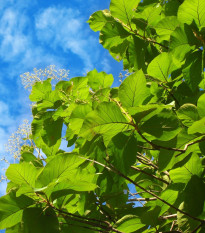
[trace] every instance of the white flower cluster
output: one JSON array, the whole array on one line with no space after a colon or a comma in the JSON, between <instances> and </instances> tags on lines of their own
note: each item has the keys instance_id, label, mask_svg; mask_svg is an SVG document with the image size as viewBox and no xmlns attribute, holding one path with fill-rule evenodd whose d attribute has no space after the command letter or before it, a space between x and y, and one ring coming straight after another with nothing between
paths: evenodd
<instances>
[{"instance_id":1,"label":"white flower cluster","mask_svg":"<svg viewBox=\"0 0 205 233\"><path fill-rule=\"evenodd\" d=\"M9 139L7 144L5 145L6 149L6 153L7 151L11 156L15 159L13 160L20 159L21 151L21 147L24 145L30 145L29 142L30 142L29 137L31 134L31 127L28 120L24 120L22 125L20 125L16 132L12 133L12 134ZM2 160L7 161L4 157Z\"/></svg>"},{"instance_id":2,"label":"white flower cluster","mask_svg":"<svg viewBox=\"0 0 205 233\"><path fill-rule=\"evenodd\" d=\"M44 69L37 69L35 68L33 69L34 73L27 72L21 75L20 75L22 83L25 89L33 88L32 87L35 82L43 81L49 78L58 82L59 81L64 80L68 80L68 78L69 70L61 69L56 70L55 65L50 65L50 66Z\"/></svg>"}]
</instances>

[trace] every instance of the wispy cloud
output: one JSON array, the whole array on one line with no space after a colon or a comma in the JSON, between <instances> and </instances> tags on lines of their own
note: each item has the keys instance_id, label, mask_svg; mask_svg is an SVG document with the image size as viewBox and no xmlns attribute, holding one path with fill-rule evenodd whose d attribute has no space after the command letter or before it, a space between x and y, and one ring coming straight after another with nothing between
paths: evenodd
<instances>
[{"instance_id":1,"label":"wispy cloud","mask_svg":"<svg viewBox=\"0 0 205 233\"><path fill-rule=\"evenodd\" d=\"M76 55L80 57L84 63L85 69L89 70L93 68L93 64L99 55L97 50L96 50L94 45L98 43L96 39L92 36L90 36L88 31L85 26L85 19L82 18L79 11L71 8L50 7L45 9L39 13L36 17L36 24L35 22L37 33L38 39L53 48L59 48L63 49L66 54L71 52Z\"/></svg>"}]
</instances>

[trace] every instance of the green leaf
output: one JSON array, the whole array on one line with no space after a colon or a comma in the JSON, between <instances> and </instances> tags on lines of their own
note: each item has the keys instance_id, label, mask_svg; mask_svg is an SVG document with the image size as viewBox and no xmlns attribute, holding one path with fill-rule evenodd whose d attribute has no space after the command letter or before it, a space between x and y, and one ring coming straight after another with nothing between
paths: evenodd
<instances>
[{"instance_id":1,"label":"green leaf","mask_svg":"<svg viewBox=\"0 0 205 233\"><path fill-rule=\"evenodd\" d=\"M37 170L32 164L25 162L18 164L11 164L7 170L6 173L7 178L14 183L17 184L21 185L24 184L31 186L31 187L35 187L35 179L37 174Z\"/></svg>"},{"instance_id":2,"label":"green leaf","mask_svg":"<svg viewBox=\"0 0 205 233\"><path fill-rule=\"evenodd\" d=\"M183 70L182 70L184 78L186 81L186 82L190 88L193 92L197 89L198 89L198 86L201 81L202 77L201 72L202 68L202 52L200 51L196 51L198 52L191 53L191 54L187 56L186 61L183 67Z\"/></svg>"},{"instance_id":3,"label":"green leaf","mask_svg":"<svg viewBox=\"0 0 205 233\"><path fill-rule=\"evenodd\" d=\"M189 233L195 229L199 224L199 222L179 212L177 212L177 222L179 226L179 227L183 232L184 233ZM179 207L179 209L185 211L184 207L184 203L183 201Z\"/></svg>"},{"instance_id":4,"label":"green leaf","mask_svg":"<svg viewBox=\"0 0 205 233\"><path fill-rule=\"evenodd\" d=\"M149 89L146 86L146 80L144 75L142 71L141 70L131 75L126 78L120 86L119 89L119 96L120 100L124 107L134 107L143 104L150 95Z\"/></svg>"},{"instance_id":5,"label":"green leaf","mask_svg":"<svg viewBox=\"0 0 205 233\"><path fill-rule=\"evenodd\" d=\"M52 117L53 117L54 113L53 111L50 111L46 112L40 113L36 115L35 116L31 126L32 130L32 136L35 143L38 148L42 148L43 152L48 156L52 155L56 153L60 145L61 141L61 137L62 121L61 119L54 121Z\"/></svg>"},{"instance_id":6,"label":"green leaf","mask_svg":"<svg viewBox=\"0 0 205 233\"><path fill-rule=\"evenodd\" d=\"M37 82L33 85L31 93L29 97L31 101L42 101L40 100L44 99L45 95L51 92L52 91L51 80L52 79L48 79L42 82Z\"/></svg>"},{"instance_id":7,"label":"green leaf","mask_svg":"<svg viewBox=\"0 0 205 233\"><path fill-rule=\"evenodd\" d=\"M162 195L161 193L160 198L172 205L174 205L175 202L178 197L179 193L179 191L175 190L170 187L171 188L169 188L162 192ZM171 207L167 205L159 200L158 199L156 205L161 207L161 209L159 215L160 216L161 216Z\"/></svg>"},{"instance_id":8,"label":"green leaf","mask_svg":"<svg viewBox=\"0 0 205 233\"><path fill-rule=\"evenodd\" d=\"M98 11L92 14L87 22L89 23L91 29L96 32L97 31L101 31L101 30L107 22L111 22L110 23L114 21L114 18L113 18L108 10L104 10L102 11Z\"/></svg>"},{"instance_id":9,"label":"green leaf","mask_svg":"<svg viewBox=\"0 0 205 233\"><path fill-rule=\"evenodd\" d=\"M120 20L124 23L129 25L130 26L133 14L134 14L135 9L140 1L141 0L128 0L130 1L122 0L111 0L110 6L110 10L112 15L114 18L118 18Z\"/></svg>"},{"instance_id":10,"label":"green leaf","mask_svg":"<svg viewBox=\"0 0 205 233\"><path fill-rule=\"evenodd\" d=\"M114 160L113 162L114 166L124 173L126 174L131 165L133 165L134 164L136 160L137 146L137 141L135 137L133 132L129 135L121 133L118 134L114 137L112 139L108 145L107 150L109 156L112 161L112 159Z\"/></svg>"},{"instance_id":11,"label":"green leaf","mask_svg":"<svg viewBox=\"0 0 205 233\"><path fill-rule=\"evenodd\" d=\"M123 61L124 69L128 69L130 72L135 71L137 71L141 69L144 71L146 70L145 61L145 41L136 36L132 36L133 40L130 41L129 46L126 52L126 55L127 61L124 57Z\"/></svg>"},{"instance_id":12,"label":"green leaf","mask_svg":"<svg viewBox=\"0 0 205 233\"><path fill-rule=\"evenodd\" d=\"M172 72L173 71L177 69L177 67L173 60L172 56L168 53L163 52L154 59L152 61L149 65L147 71L149 75L163 82L169 82L170 80L170 78L169 78Z\"/></svg>"},{"instance_id":13,"label":"green leaf","mask_svg":"<svg viewBox=\"0 0 205 233\"><path fill-rule=\"evenodd\" d=\"M199 28L200 29L203 27L205 27L205 2L202 0L185 0L181 6L179 7L178 14L178 19L183 23L190 24L194 21Z\"/></svg>"},{"instance_id":14,"label":"green leaf","mask_svg":"<svg viewBox=\"0 0 205 233\"><path fill-rule=\"evenodd\" d=\"M194 122L199 120L199 115L197 109L197 107L195 105L191 104L185 104L183 105L178 109L177 114L179 118L181 121L185 126L190 127Z\"/></svg>"},{"instance_id":15,"label":"green leaf","mask_svg":"<svg viewBox=\"0 0 205 233\"><path fill-rule=\"evenodd\" d=\"M155 115L147 120L140 126L140 129L143 133L143 131L153 136L158 140L164 141L168 141L173 138L178 134L180 130L178 118L176 116L171 110L167 109L162 109L161 112Z\"/></svg>"},{"instance_id":16,"label":"green leaf","mask_svg":"<svg viewBox=\"0 0 205 233\"><path fill-rule=\"evenodd\" d=\"M88 79L88 84L92 89L93 90L95 91L99 89L111 87L112 83L113 83L114 79L112 74L109 75L104 72L99 72L99 74L95 68L92 72L91 70L87 75Z\"/></svg>"},{"instance_id":17,"label":"green leaf","mask_svg":"<svg viewBox=\"0 0 205 233\"><path fill-rule=\"evenodd\" d=\"M179 27L179 21L178 21L176 16L169 16L171 17L166 17L160 20L158 24L157 23L156 28L155 26L157 34L160 36L160 41L165 40L169 40L170 38L171 33L175 30L178 25Z\"/></svg>"},{"instance_id":18,"label":"green leaf","mask_svg":"<svg viewBox=\"0 0 205 233\"><path fill-rule=\"evenodd\" d=\"M3 229L11 227L15 225L21 221L23 212L24 209L34 204L34 201L30 198L24 195L19 196L21 197L16 197L14 192L10 192L10 193L0 198L0 229Z\"/></svg>"},{"instance_id":19,"label":"green leaf","mask_svg":"<svg viewBox=\"0 0 205 233\"><path fill-rule=\"evenodd\" d=\"M21 155L20 162L28 162L26 163L30 162L36 167L42 167L43 165L43 164L42 160L41 160L35 156L30 152L23 152Z\"/></svg>"},{"instance_id":20,"label":"green leaf","mask_svg":"<svg viewBox=\"0 0 205 233\"><path fill-rule=\"evenodd\" d=\"M68 178L74 173L76 173L76 170L85 160L73 153L62 153L64 154L59 154L49 161L44 168L38 177L37 182L38 187L42 187L46 186L50 183L58 180L64 178Z\"/></svg>"},{"instance_id":21,"label":"green leaf","mask_svg":"<svg viewBox=\"0 0 205 233\"><path fill-rule=\"evenodd\" d=\"M61 119L59 119L55 121L51 118L47 119L46 119L43 124L44 126L44 132L42 134L42 138L45 143L50 147L55 145L60 139L61 141L61 134L63 122Z\"/></svg>"},{"instance_id":22,"label":"green leaf","mask_svg":"<svg viewBox=\"0 0 205 233\"><path fill-rule=\"evenodd\" d=\"M186 55L186 54L195 49L196 45L200 46L200 42L198 41L194 35L192 30L191 27L186 24L182 25L184 26L177 27L175 31L171 34L170 41L170 45L171 53L174 57L180 61L183 61Z\"/></svg>"},{"instance_id":23,"label":"green leaf","mask_svg":"<svg viewBox=\"0 0 205 233\"><path fill-rule=\"evenodd\" d=\"M29 208L23 211L23 223L24 221L23 228L23 233L58 233L60 232L59 227L59 223L56 215L54 210L50 207L45 209L45 210L42 208L37 208L33 207L35 208Z\"/></svg>"},{"instance_id":24,"label":"green leaf","mask_svg":"<svg viewBox=\"0 0 205 233\"><path fill-rule=\"evenodd\" d=\"M99 104L95 111L92 112L88 114L83 124L82 128L80 132L80 136L89 139L87 140L92 140L92 139L95 135L100 134L102 135L104 139L104 143L107 145L112 137L116 135L121 132L125 131L131 128L128 123L126 119L121 112L120 108L116 105L117 104L104 102L100 104Z\"/></svg>"},{"instance_id":25,"label":"green leaf","mask_svg":"<svg viewBox=\"0 0 205 233\"><path fill-rule=\"evenodd\" d=\"M193 134L198 133L205 134L205 117L204 117L200 120L196 121L192 124L193 125L189 127L188 132L189 134Z\"/></svg>"},{"instance_id":26,"label":"green leaf","mask_svg":"<svg viewBox=\"0 0 205 233\"><path fill-rule=\"evenodd\" d=\"M108 49L113 58L119 61L124 57L122 56L124 56L129 44L129 39L130 33L129 33L124 29L120 23L116 22L112 23L107 23L102 29L100 33L100 42L103 46L104 48Z\"/></svg>"},{"instance_id":27,"label":"green leaf","mask_svg":"<svg viewBox=\"0 0 205 233\"><path fill-rule=\"evenodd\" d=\"M144 224L143 224L138 216L130 215L126 215L115 223L117 227L117 231L118 229L119 231L129 233L134 232L139 229L143 228L146 225Z\"/></svg>"},{"instance_id":28,"label":"green leaf","mask_svg":"<svg viewBox=\"0 0 205 233\"><path fill-rule=\"evenodd\" d=\"M203 94L203 96L202 94L198 100L197 105L197 109L200 117L203 117L201 118L205 117L205 94Z\"/></svg>"},{"instance_id":29,"label":"green leaf","mask_svg":"<svg viewBox=\"0 0 205 233\"><path fill-rule=\"evenodd\" d=\"M196 217L203 213L204 205L205 198L203 194L204 194L205 190L205 185L202 179L197 176L198 175L193 175L187 185L185 189L184 198L184 207L185 211Z\"/></svg>"},{"instance_id":30,"label":"green leaf","mask_svg":"<svg viewBox=\"0 0 205 233\"><path fill-rule=\"evenodd\" d=\"M185 183L185 184L189 182L192 176L196 175L196 176L200 177L202 173L202 166L201 161L199 157L196 153L193 153L191 157L187 163L183 166L172 170L170 172L170 176L171 180L175 183Z\"/></svg>"},{"instance_id":31,"label":"green leaf","mask_svg":"<svg viewBox=\"0 0 205 233\"><path fill-rule=\"evenodd\" d=\"M69 175L69 178L61 179L62 180L58 183L55 182L50 184L48 188L46 189L46 193L49 193L51 196L53 200L54 200L62 196L66 196L71 193L76 193L73 191L76 191L78 193L88 191L86 192L94 191L98 186L96 185L97 175L93 174L90 174L86 171L78 171L80 172L76 172Z\"/></svg>"}]
</instances>

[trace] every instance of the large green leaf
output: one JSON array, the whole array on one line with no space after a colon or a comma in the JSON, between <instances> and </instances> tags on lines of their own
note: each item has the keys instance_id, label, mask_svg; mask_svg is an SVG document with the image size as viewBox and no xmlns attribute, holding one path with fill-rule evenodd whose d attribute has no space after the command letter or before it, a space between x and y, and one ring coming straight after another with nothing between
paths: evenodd
<instances>
[{"instance_id":1,"label":"large green leaf","mask_svg":"<svg viewBox=\"0 0 205 233\"><path fill-rule=\"evenodd\" d=\"M119 89L119 96L120 100L123 105L124 106L128 108L129 107L135 107L139 105L143 104L150 95L149 89L146 86L146 80L144 75L142 71L141 70L131 75L126 78L120 86Z\"/></svg>"},{"instance_id":2,"label":"large green leaf","mask_svg":"<svg viewBox=\"0 0 205 233\"><path fill-rule=\"evenodd\" d=\"M194 35L192 30L190 26L186 24L182 25L184 26L177 27L175 31L171 34L170 40L170 44L171 54L173 54L175 58L179 60L179 61L183 61L186 55L186 54L195 49L196 45L200 46L200 44L199 42Z\"/></svg>"},{"instance_id":3,"label":"large green leaf","mask_svg":"<svg viewBox=\"0 0 205 233\"><path fill-rule=\"evenodd\" d=\"M205 185L203 180L196 175L193 175L187 185L185 189L184 198L184 207L185 211L189 213L193 216L198 216L203 213L205 197L204 195L205 189Z\"/></svg>"},{"instance_id":4,"label":"large green leaf","mask_svg":"<svg viewBox=\"0 0 205 233\"><path fill-rule=\"evenodd\" d=\"M176 116L170 109L162 109L161 112L153 116L147 120L140 126L140 130L145 132L155 137L157 140L168 141L173 138L178 134L180 130L178 118Z\"/></svg>"},{"instance_id":5,"label":"large green leaf","mask_svg":"<svg viewBox=\"0 0 205 233\"><path fill-rule=\"evenodd\" d=\"M205 134L205 117L203 117L203 118L199 120L194 122L192 125L192 126L189 127L188 132L189 134L193 134L198 133Z\"/></svg>"},{"instance_id":6,"label":"large green leaf","mask_svg":"<svg viewBox=\"0 0 205 233\"><path fill-rule=\"evenodd\" d=\"M37 181L37 185L41 187L46 186L50 183L56 181L57 181L61 178L68 178L74 174L72 173L76 173L76 169L78 168L80 164L81 164L86 161L73 153L62 153L64 154L59 154L49 161L38 177Z\"/></svg>"},{"instance_id":7,"label":"large green leaf","mask_svg":"<svg viewBox=\"0 0 205 233\"><path fill-rule=\"evenodd\" d=\"M42 82L36 82L32 88L32 89L31 93L29 97L31 101L41 101L45 96L46 95L52 91L51 80L52 79L47 79L49 80L46 80Z\"/></svg>"},{"instance_id":8,"label":"large green leaf","mask_svg":"<svg viewBox=\"0 0 205 233\"><path fill-rule=\"evenodd\" d=\"M112 83L113 83L114 79L112 75L113 74L109 74L109 75L104 72L99 72L99 74L95 68L92 72L91 70L87 75L88 79L88 85L95 91L99 89L111 87Z\"/></svg>"},{"instance_id":9,"label":"large green leaf","mask_svg":"<svg viewBox=\"0 0 205 233\"><path fill-rule=\"evenodd\" d=\"M60 119L59 119L55 121L52 117L54 115L54 111L47 111L49 112L45 112L37 114L34 118L31 126L32 130L32 136L35 143L37 147L42 148L43 151L47 156L52 155L56 153L60 145L61 141L62 120Z\"/></svg>"},{"instance_id":10,"label":"large green leaf","mask_svg":"<svg viewBox=\"0 0 205 233\"><path fill-rule=\"evenodd\" d=\"M194 220L191 218L179 212L177 212L177 222L179 227L183 232L184 233L189 233L194 230L195 230L197 226L198 228L199 222L195 220ZM187 211L184 208L184 203L183 201L179 207L180 210Z\"/></svg>"},{"instance_id":11,"label":"large green leaf","mask_svg":"<svg viewBox=\"0 0 205 233\"><path fill-rule=\"evenodd\" d=\"M119 133L123 131L125 131L131 128L126 119L123 115L120 109L117 105L113 103L104 102L100 104L99 104L95 111L92 112L88 114L83 124L82 128L80 132L80 136L83 137L88 138L86 139L91 140L94 136L98 134L102 134L105 144L107 145L112 137Z\"/></svg>"},{"instance_id":12,"label":"large green leaf","mask_svg":"<svg viewBox=\"0 0 205 233\"><path fill-rule=\"evenodd\" d=\"M199 116L196 106L192 104L185 104L183 105L178 109L177 114L179 118L185 126L189 127L190 126L196 121L199 120Z\"/></svg>"},{"instance_id":13,"label":"large green leaf","mask_svg":"<svg viewBox=\"0 0 205 233\"><path fill-rule=\"evenodd\" d=\"M61 140L61 134L63 122L61 119L59 119L55 121L51 118L47 119L46 119L43 124L44 126L44 132L42 134L42 138L45 143L50 147L55 145L58 141L59 140Z\"/></svg>"},{"instance_id":14,"label":"large green leaf","mask_svg":"<svg viewBox=\"0 0 205 233\"><path fill-rule=\"evenodd\" d=\"M130 1L124 0L111 0L110 6L110 10L113 17L116 18L120 19L123 23L128 24L130 26L133 14L134 14L134 11L140 1L141 0L128 0Z\"/></svg>"},{"instance_id":15,"label":"large green leaf","mask_svg":"<svg viewBox=\"0 0 205 233\"><path fill-rule=\"evenodd\" d=\"M199 84L201 81L202 77L201 73L202 67L202 51L199 51L192 53L188 56L184 65L183 68L182 73L183 71L184 78L186 81L186 82L193 92L197 89Z\"/></svg>"},{"instance_id":16,"label":"large green leaf","mask_svg":"<svg viewBox=\"0 0 205 233\"><path fill-rule=\"evenodd\" d=\"M50 207L45 209L45 211L43 208L39 208L33 207L35 208L29 208L23 211L23 220L24 224L23 225L23 229L22 233L58 233L60 232L59 228L59 224L55 211Z\"/></svg>"},{"instance_id":17,"label":"large green leaf","mask_svg":"<svg viewBox=\"0 0 205 233\"><path fill-rule=\"evenodd\" d=\"M199 28L200 29L203 27L205 27L205 1L203 0L185 0L181 6L179 7L178 14L178 19L183 23L192 24L193 20Z\"/></svg>"},{"instance_id":18,"label":"large green leaf","mask_svg":"<svg viewBox=\"0 0 205 233\"><path fill-rule=\"evenodd\" d=\"M24 184L28 185L32 187L35 187L35 181L37 173L37 170L32 164L25 162L18 164L11 164L7 170L6 173L7 178L14 183L17 184L21 185Z\"/></svg>"},{"instance_id":19,"label":"large green leaf","mask_svg":"<svg viewBox=\"0 0 205 233\"><path fill-rule=\"evenodd\" d=\"M170 76L173 70L177 69L177 67L173 60L172 56L168 53L166 53L164 52L159 55L149 64L148 69L147 71L149 75L163 82L169 82L170 80Z\"/></svg>"},{"instance_id":20,"label":"large green leaf","mask_svg":"<svg viewBox=\"0 0 205 233\"><path fill-rule=\"evenodd\" d=\"M50 193L48 194L51 195L52 199L54 200L62 196L65 196L71 193L76 193L74 192L75 190L78 194L80 192L84 192L89 191L87 192L94 191L98 186L96 185L97 175L95 174L90 174L86 171L77 171L70 174L69 173L69 178L61 178L61 182L59 179L60 183L56 182L51 183L46 190L46 193Z\"/></svg>"},{"instance_id":21,"label":"large green leaf","mask_svg":"<svg viewBox=\"0 0 205 233\"><path fill-rule=\"evenodd\" d=\"M146 225L142 223L140 218L137 216L131 215L127 215L125 216L116 222L117 230L120 230L118 231L129 233L134 232L139 229L144 227Z\"/></svg>"},{"instance_id":22,"label":"large green leaf","mask_svg":"<svg viewBox=\"0 0 205 233\"><path fill-rule=\"evenodd\" d=\"M202 173L202 166L201 161L198 155L194 153L193 153L191 157L187 163L183 166L172 170L170 172L170 177L174 183L188 183L192 176L196 175L196 176L200 177Z\"/></svg>"},{"instance_id":23,"label":"large green leaf","mask_svg":"<svg viewBox=\"0 0 205 233\"><path fill-rule=\"evenodd\" d=\"M202 94L198 100L197 105L197 109L200 116L201 117L205 117L205 94L203 94L203 96Z\"/></svg>"},{"instance_id":24,"label":"large green leaf","mask_svg":"<svg viewBox=\"0 0 205 233\"><path fill-rule=\"evenodd\" d=\"M160 37L160 41L165 40L169 40L170 38L171 33L175 30L178 25L179 27L179 21L178 21L176 16L169 16L171 17L166 17L160 20L158 24L156 26L156 31L157 33Z\"/></svg>"},{"instance_id":25,"label":"large green leaf","mask_svg":"<svg viewBox=\"0 0 205 233\"><path fill-rule=\"evenodd\" d=\"M110 23L114 21L114 18L113 18L108 10L104 10L102 11L98 11L92 14L87 22L89 23L91 29L96 32L96 31L100 31L104 26L107 22L111 22Z\"/></svg>"},{"instance_id":26,"label":"large green leaf","mask_svg":"<svg viewBox=\"0 0 205 233\"><path fill-rule=\"evenodd\" d=\"M19 196L21 197L16 197L16 196L14 192L10 192L10 193L0 198L0 229L3 229L11 227L15 225L21 221L23 212L24 209L34 204L34 201L30 198L24 195Z\"/></svg>"},{"instance_id":27,"label":"large green leaf","mask_svg":"<svg viewBox=\"0 0 205 233\"><path fill-rule=\"evenodd\" d=\"M127 170L131 167L130 166L134 164L136 160L137 146L137 141L135 137L133 132L130 132L132 133L128 135L121 133L118 134L114 137L113 137L109 144L107 148L107 151L109 155L111 160L113 160L113 163L118 169L126 174Z\"/></svg>"},{"instance_id":28,"label":"large green leaf","mask_svg":"<svg viewBox=\"0 0 205 233\"><path fill-rule=\"evenodd\" d=\"M173 189L171 187L162 192L161 196L160 194L161 199L165 200L167 202L172 205L174 205L175 202L179 194L179 192L178 191ZM159 215L160 216L161 216L171 207L167 205L159 200L158 199L156 205L160 206L161 208Z\"/></svg>"},{"instance_id":29,"label":"large green leaf","mask_svg":"<svg viewBox=\"0 0 205 233\"><path fill-rule=\"evenodd\" d=\"M128 69L130 72L135 71L137 71L141 69L144 71L146 70L145 61L145 48L146 44L145 41L138 37L134 36L132 36L133 40L130 41L129 46L126 52L126 58L124 57L123 61L124 69Z\"/></svg>"},{"instance_id":30,"label":"large green leaf","mask_svg":"<svg viewBox=\"0 0 205 233\"><path fill-rule=\"evenodd\" d=\"M104 27L102 29L100 33L100 42L103 46L104 48L108 49L110 53L113 57L114 59L118 60L118 61L122 59L123 57L124 56L129 44L129 39L130 33L125 30L120 23L116 22L112 22L114 23L106 23Z\"/></svg>"}]
</instances>

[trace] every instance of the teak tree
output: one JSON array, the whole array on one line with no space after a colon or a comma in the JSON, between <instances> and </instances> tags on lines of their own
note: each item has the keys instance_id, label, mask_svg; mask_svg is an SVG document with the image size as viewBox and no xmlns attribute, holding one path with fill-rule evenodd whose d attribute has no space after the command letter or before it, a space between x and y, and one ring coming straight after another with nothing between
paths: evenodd
<instances>
[{"instance_id":1,"label":"teak tree","mask_svg":"<svg viewBox=\"0 0 205 233\"><path fill-rule=\"evenodd\" d=\"M22 146L20 162L9 166L6 173L8 179L7 194L0 198L0 229L6 228L6 233L68 233L95 232L142 233L166 232L201 233L205 232L205 95L204 67L205 63L204 49L205 43L205 0L111 0L110 9L96 12L87 20L92 30L100 32L100 42L116 61L123 61L124 69L129 71L130 75L124 79L119 87L112 87L113 76L96 70L90 71L86 77L77 77L67 81L59 81L53 89L50 79L34 83L29 99L36 104L32 108L33 120L31 125L30 146ZM59 149L62 139L67 141L69 147L74 145L74 150L70 152ZM66 135L62 135L62 126L67 127ZM39 153L34 152L35 148Z\"/></svg>"}]
</instances>

